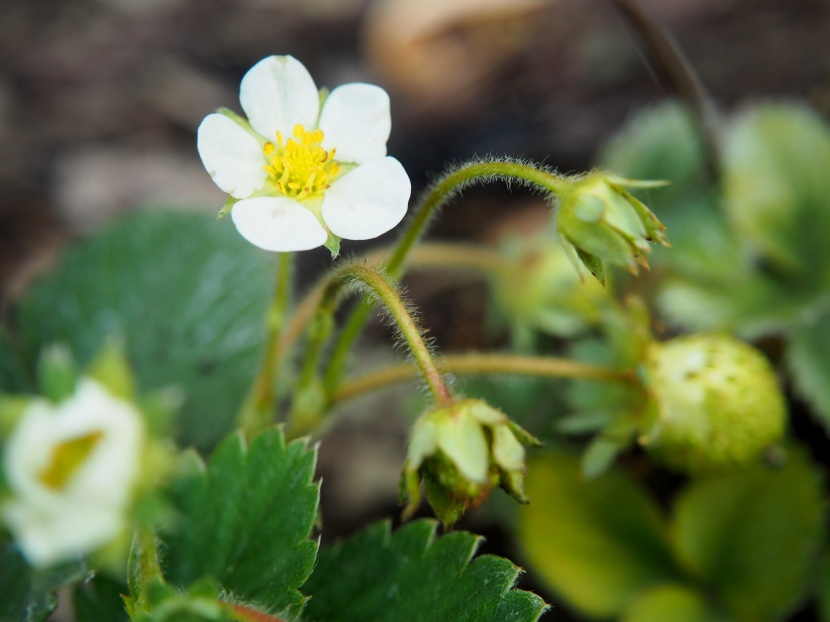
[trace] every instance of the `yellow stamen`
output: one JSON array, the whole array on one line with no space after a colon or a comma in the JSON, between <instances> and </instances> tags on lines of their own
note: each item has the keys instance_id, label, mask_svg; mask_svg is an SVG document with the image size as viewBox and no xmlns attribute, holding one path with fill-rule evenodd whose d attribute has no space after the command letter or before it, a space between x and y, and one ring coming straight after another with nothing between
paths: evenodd
<instances>
[{"instance_id":1,"label":"yellow stamen","mask_svg":"<svg viewBox=\"0 0 830 622\"><path fill-rule=\"evenodd\" d=\"M327 150L321 146L324 136L321 130L306 131L302 124L296 124L292 130L293 137L284 141L280 132L276 132L276 144L270 141L262 145L266 163L264 169L268 175L268 179L273 188L280 193L293 198L301 199L322 194L331 184L340 171L340 165L334 161L335 149Z\"/></svg>"}]
</instances>

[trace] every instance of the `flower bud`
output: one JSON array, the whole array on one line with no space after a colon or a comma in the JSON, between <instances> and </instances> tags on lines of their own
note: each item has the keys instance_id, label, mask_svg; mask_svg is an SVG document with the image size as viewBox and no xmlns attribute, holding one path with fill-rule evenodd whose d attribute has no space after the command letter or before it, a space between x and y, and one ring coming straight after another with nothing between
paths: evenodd
<instances>
[{"instance_id":1,"label":"flower bud","mask_svg":"<svg viewBox=\"0 0 830 622\"><path fill-rule=\"evenodd\" d=\"M501 311L511 322L519 338L529 331L537 331L556 336L574 336L599 322L603 304L608 301L608 293L594 280L583 282L570 263L561 243L557 240L540 238L536 240L524 240L508 241L503 248L503 261L493 280L494 298Z\"/></svg>"},{"instance_id":2,"label":"flower bud","mask_svg":"<svg viewBox=\"0 0 830 622\"><path fill-rule=\"evenodd\" d=\"M652 401L650 427L641 440L649 452L665 465L690 474L702 474L726 470L750 462L783 436L786 417L784 399L771 366L759 351L729 335L721 334L696 334L650 345L646 356L645 369Z\"/></svg>"},{"instance_id":3,"label":"flower bud","mask_svg":"<svg viewBox=\"0 0 830 622\"><path fill-rule=\"evenodd\" d=\"M629 180L605 173L595 173L572 183L569 189L561 194L556 226L563 239L575 252L582 264L604 284L604 262L627 268L636 274L638 265L649 267L644 254L650 251L650 243L659 243L668 247L664 226L645 205L627 191L625 187L655 187L665 183Z\"/></svg>"},{"instance_id":4,"label":"flower bud","mask_svg":"<svg viewBox=\"0 0 830 622\"><path fill-rule=\"evenodd\" d=\"M450 526L458 520L467 509L477 507L485 501L494 486L500 486L520 502L527 502L523 489L525 470L525 445L539 445L537 440L501 412L476 399L466 399L447 407L429 412L417 420L413 427L407 458L401 482L401 497L407 503L403 518L408 519L416 510L421 501L420 482L423 481L428 501L438 517L446 526Z\"/></svg>"}]
</instances>

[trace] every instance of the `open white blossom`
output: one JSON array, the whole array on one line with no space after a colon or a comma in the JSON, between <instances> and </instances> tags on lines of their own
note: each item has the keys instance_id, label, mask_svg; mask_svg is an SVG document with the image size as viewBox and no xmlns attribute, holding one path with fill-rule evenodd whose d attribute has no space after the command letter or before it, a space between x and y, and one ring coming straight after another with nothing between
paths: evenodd
<instances>
[{"instance_id":1,"label":"open white blossom","mask_svg":"<svg viewBox=\"0 0 830 622\"><path fill-rule=\"evenodd\" d=\"M32 401L11 433L5 449L4 462L5 475L13 496L2 507L2 516L28 561L34 566L42 567L93 551L118 536L127 525L127 514L139 474L144 441L144 425L140 414L134 406L112 395L94 380L82 379L72 397L57 405L42 399Z\"/></svg>"},{"instance_id":2,"label":"open white blossom","mask_svg":"<svg viewBox=\"0 0 830 622\"><path fill-rule=\"evenodd\" d=\"M198 129L197 147L204 165L216 184L236 200L230 213L238 230L248 241L266 250L285 252L311 249L325 244L331 235L352 240L372 239L390 230L404 218L412 188L408 176L399 161L386 155L386 144L391 128L389 96L381 87L360 83L347 84L334 89L321 104L317 87L305 67L292 56L270 56L257 63L244 75L240 89L240 103L249 121L221 112L208 115Z\"/></svg>"}]
</instances>

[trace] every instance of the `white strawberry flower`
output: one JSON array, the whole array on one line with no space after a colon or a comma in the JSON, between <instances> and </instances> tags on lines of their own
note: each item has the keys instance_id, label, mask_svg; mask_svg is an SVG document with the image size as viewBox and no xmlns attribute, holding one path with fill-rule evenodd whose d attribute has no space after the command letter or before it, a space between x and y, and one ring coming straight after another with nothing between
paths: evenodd
<instances>
[{"instance_id":1,"label":"white strawberry flower","mask_svg":"<svg viewBox=\"0 0 830 622\"><path fill-rule=\"evenodd\" d=\"M359 82L336 87L323 101L307 69L292 56L270 56L258 62L244 75L240 88L240 102L248 121L225 110L206 116L198 130L197 147L204 165L215 183L234 199L231 216L240 234L259 248L281 252L305 250L325 245L336 250L340 238L356 240L372 239L394 228L404 217L411 191L409 178L399 161L386 155L386 144L391 128L389 95L379 87Z\"/></svg>"},{"instance_id":2,"label":"white strawberry flower","mask_svg":"<svg viewBox=\"0 0 830 622\"><path fill-rule=\"evenodd\" d=\"M56 405L44 399L32 400L8 438L4 453L5 478L13 496L2 505L2 517L28 561L34 566L42 567L91 552L113 540L127 528L127 515L139 475L145 435L142 418L135 406L110 394L103 386L90 379L82 379L72 397Z\"/></svg>"}]
</instances>

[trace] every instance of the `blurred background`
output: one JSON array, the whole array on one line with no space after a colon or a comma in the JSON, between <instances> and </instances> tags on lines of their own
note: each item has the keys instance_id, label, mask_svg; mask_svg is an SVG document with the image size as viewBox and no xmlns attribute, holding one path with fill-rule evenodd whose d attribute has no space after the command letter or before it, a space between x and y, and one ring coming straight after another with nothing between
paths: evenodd
<instances>
[{"instance_id":1,"label":"blurred background","mask_svg":"<svg viewBox=\"0 0 830 622\"><path fill-rule=\"evenodd\" d=\"M237 92L240 78L257 60L272 54L291 54L305 64L321 88L359 80L379 84L391 94L393 122L389 153L402 161L412 180L414 196L449 163L484 154L504 154L540 161L567 173L591 169L598 148L634 113L671 95L635 34L611 0L61 0L6 2L0 10L0 306L5 314L30 281L55 263L67 241L93 232L119 215L150 206L218 212L225 198L203 169L195 149L195 130L204 116L222 105L239 111ZM805 100L826 118L830 115L830 8L829 0L639 0L643 10L671 32L718 103L727 111L759 97ZM371 518L393 515L406 427L395 417L356 424L329 436L321 454L326 538L347 534ZM407 285L441 351L484 347L484 288L455 275L416 277ZM531 195L489 188L471 191L436 222L430 235L446 239L493 240L504 230L540 227L548 209ZM330 265L328 250L301 253L298 288L306 288L314 274ZM360 252L371 244L346 243L344 253Z\"/></svg>"}]
</instances>

